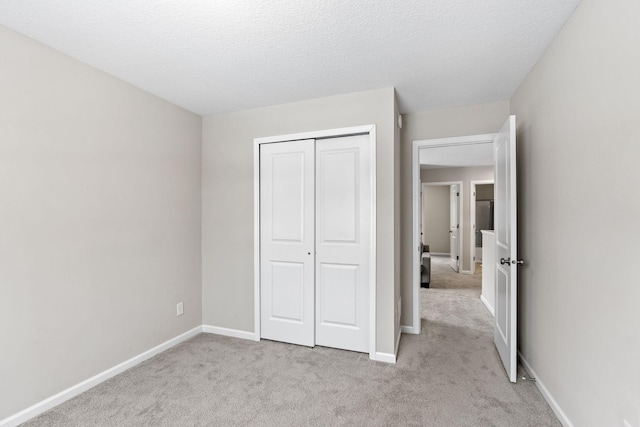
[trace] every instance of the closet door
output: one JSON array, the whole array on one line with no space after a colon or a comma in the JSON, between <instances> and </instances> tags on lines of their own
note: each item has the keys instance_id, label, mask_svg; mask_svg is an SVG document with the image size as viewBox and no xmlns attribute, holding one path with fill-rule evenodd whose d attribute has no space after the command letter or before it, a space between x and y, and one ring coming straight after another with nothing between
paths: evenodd
<instances>
[{"instance_id":1,"label":"closet door","mask_svg":"<svg viewBox=\"0 0 640 427\"><path fill-rule=\"evenodd\" d=\"M369 353L369 272L371 237L371 209L370 140L368 134L320 140L316 141L316 344L331 347Z\"/></svg>"},{"instance_id":2,"label":"closet door","mask_svg":"<svg viewBox=\"0 0 640 427\"><path fill-rule=\"evenodd\" d=\"M260 263L261 296L261 338L309 346L314 346L314 190L314 140L304 140L260 145L260 235L261 257Z\"/></svg>"}]
</instances>

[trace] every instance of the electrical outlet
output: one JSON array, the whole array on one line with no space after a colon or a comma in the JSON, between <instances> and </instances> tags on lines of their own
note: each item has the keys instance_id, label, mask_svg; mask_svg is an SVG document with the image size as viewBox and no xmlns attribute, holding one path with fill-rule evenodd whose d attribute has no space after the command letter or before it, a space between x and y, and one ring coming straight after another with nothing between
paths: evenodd
<instances>
[{"instance_id":1,"label":"electrical outlet","mask_svg":"<svg viewBox=\"0 0 640 427\"><path fill-rule=\"evenodd\" d=\"M183 302L179 302L176 307L177 309L177 316L179 316L183 314L184 312Z\"/></svg>"}]
</instances>

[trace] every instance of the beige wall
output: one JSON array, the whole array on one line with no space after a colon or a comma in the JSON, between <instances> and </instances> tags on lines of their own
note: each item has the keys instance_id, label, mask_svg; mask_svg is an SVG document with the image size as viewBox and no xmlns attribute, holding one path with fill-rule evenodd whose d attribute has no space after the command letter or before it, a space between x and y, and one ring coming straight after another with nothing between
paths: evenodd
<instances>
[{"instance_id":1,"label":"beige wall","mask_svg":"<svg viewBox=\"0 0 640 427\"><path fill-rule=\"evenodd\" d=\"M636 0L584 0L512 98L511 107L518 121L519 211L519 252L526 262L519 275L519 329L520 349L535 369L537 375L575 426L621 426L624 417L634 426L640 426L640 289L637 264L640 257L640 198L638 194L640 179L640 77L640 3Z\"/></svg>"},{"instance_id":2,"label":"beige wall","mask_svg":"<svg viewBox=\"0 0 640 427\"><path fill-rule=\"evenodd\" d=\"M421 112L403 115L403 125L401 139L401 191L402 249L401 253L402 263L401 291L402 297L402 325L411 326L413 317L413 307L412 258L414 249L412 242L412 190L411 175L412 171L411 154L413 141L427 139L491 133L499 131L509 115L509 101L500 101L498 102L464 107Z\"/></svg>"},{"instance_id":3,"label":"beige wall","mask_svg":"<svg viewBox=\"0 0 640 427\"><path fill-rule=\"evenodd\" d=\"M470 203L471 198L470 181L475 180L480 180L491 181L494 177L493 165L488 167L441 168L431 169L425 169L421 171L421 181L426 183L460 181L462 182L462 192L461 196L462 210L462 222L461 220L462 234L461 269L470 272L473 253L470 250L471 235L472 235L470 216Z\"/></svg>"},{"instance_id":4,"label":"beige wall","mask_svg":"<svg viewBox=\"0 0 640 427\"><path fill-rule=\"evenodd\" d=\"M203 320L205 324L243 331L254 332L254 294L253 255L254 235L253 138L371 124L377 125L377 314L377 348L379 352L394 353L395 251L395 198L394 89L388 88L379 90L356 93L213 116L205 117L203 123L203 166L202 177L203 221L202 273L203 277Z\"/></svg>"},{"instance_id":5,"label":"beige wall","mask_svg":"<svg viewBox=\"0 0 640 427\"><path fill-rule=\"evenodd\" d=\"M476 187L476 201L490 200L494 200L494 184L477 184Z\"/></svg>"},{"instance_id":6,"label":"beige wall","mask_svg":"<svg viewBox=\"0 0 640 427\"><path fill-rule=\"evenodd\" d=\"M451 190L449 185L422 185L422 242L430 247L430 252L443 254L450 252L450 196Z\"/></svg>"},{"instance_id":7,"label":"beige wall","mask_svg":"<svg viewBox=\"0 0 640 427\"><path fill-rule=\"evenodd\" d=\"M200 229L200 192L201 118L0 26L0 197L0 420L201 324ZM176 318L176 302L184 302L185 315Z\"/></svg>"}]
</instances>

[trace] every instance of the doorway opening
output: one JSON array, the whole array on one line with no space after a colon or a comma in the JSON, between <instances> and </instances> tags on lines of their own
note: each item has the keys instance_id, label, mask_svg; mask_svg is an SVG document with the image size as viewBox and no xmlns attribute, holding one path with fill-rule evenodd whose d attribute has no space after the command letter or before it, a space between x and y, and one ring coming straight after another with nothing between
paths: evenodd
<instances>
[{"instance_id":1,"label":"doorway opening","mask_svg":"<svg viewBox=\"0 0 640 427\"><path fill-rule=\"evenodd\" d=\"M461 237L464 233L462 219L464 198L462 181L447 181L445 182L421 182L420 220L421 256L421 287L428 287L431 280L431 257L447 257L450 268L458 274L461 267L462 241Z\"/></svg>"},{"instance_id":2,"label":"doorway opening","mask_svg":"<svg viewBox=\"0 0 640 427\"><path fill-rule=\"evenodd\" d=\"M460 182L460 176L456 179L428 179L429 175L438 177L448 173L447 169L463 169L470 166L493 165L493 142L496 134L485 134L471 136L414 141L412 157L413 203L413 248L419 249L412 254L413 268L413 311L413 325L404 329L410 333L419 334L421 329L420 304L421 273L420 268L422 259L421 230L421 218L422 212L420 192L422 185L423 177L428 181L445 183L450 182ZM462 272L471 273L471 257L470 246L466 246L467 250L461 245ZM461 229L465 230L464 209L460 209L463 211ZM460 192L464 195L466 190L462 184ZM463 235L461 241L468 241ZM459 205L464 208L464 200ZM465 252L470 252L465 258Z\"/></svg>"},{"instance_id":3,"label":"doorway opening","mask_svg":"<svg viewBox=\"0 0 640 427\"><path fill-rule=\"evenodd\" d=\"M477 268L482 266L482 261L483 231L494 231L494 180L472 180L470 183L470 219L472 222L471 227L470 252L472 257L471 270L471 274L475 274Z\"/></svg>"},{"instance_id":4,"label":"doorway opening","mask_svg":"<svg viewBox=\"0 0 640 427\"><path fill-rule=\"evenodd\" d=\"M421 168L422 164L440 166L459 166L463 160L477 160L482 156L482 152L493 161L493 178L495 178L495 242L492 246L494 250L495 260L495 278L493 284L496 299L493 323L493 340L511 382L516 382L517 352L517 267L523 265L525 261L518 258L517 247L516 136L516 118L511 114L498 133L449 138L413 141L412 153L413 251L412 258L412 326L402 328L409 333L419 334L421 329L420 275L419 264L420 253L419 196L422 178ZM472 253L466 258L471 271ZM467 247L470 253L475 248ZM426 156L427 162L420 158Z\"/></svg>"}]
</instances>

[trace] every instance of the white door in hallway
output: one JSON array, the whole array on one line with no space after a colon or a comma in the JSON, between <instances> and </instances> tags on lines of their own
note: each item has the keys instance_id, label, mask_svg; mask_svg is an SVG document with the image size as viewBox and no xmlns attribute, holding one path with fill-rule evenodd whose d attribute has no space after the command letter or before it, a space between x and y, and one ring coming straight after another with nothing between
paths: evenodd
<instances>
[{"instance_id":1,"label":"white door in hallway","mask_svg":"<svg viewBox=\"0 0 640 427\"><path fill-rule=\"evenodd\" d=\"M314 220L314 157L315 144L313 140L266 144L260 146L260 260L261 338L309 346L314 346L314 274L315 263Z\"/></svg>"},{"instance_id":2,"label":"white door in hallway","mask_svg":"<svg viewBox=\"0 0 640 427\"><path fill-rule=\"evenodd\" d=\"M460 247L460 230L459 217L460 195L460 184L454 184L450 186L450 225L449 229L450 239L450 263L451 267L454 271L459 272L460 266L460 255L459 251Z\"/></svg>"},{"instance_id":3,"label":"white door in hallway","mask_svg":"<svg viewBox=\"0 0 640 427\"><path fill-rule=\"evenodd\" d=\"M494 140L495 162L495 202L494 206L495 218L496 260L495 281L495 312L494 341L501 359L511 382L516 382L517 352L517 268L518 264L517 251L517 222L516 161L515 116L511 115Z\"/></svg>"},{"instance_id":4,"label":"white door in hallway","mask_svg":"<svg viewBox=\"0 0 640 427\"><path fill-rule=\"evenodd\" d=\"M331 347L363 352L369 352L369 269L371 241L371 201L370 147L368 134L316 141L316 344Z\"/></svg>"}]
</instances>

